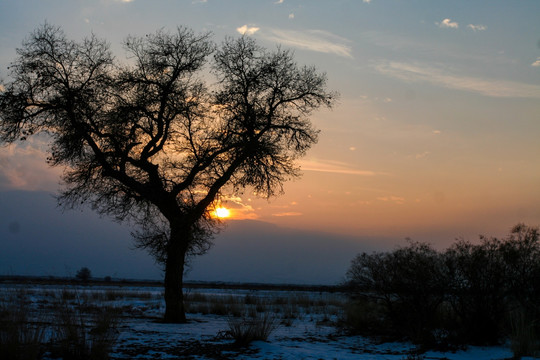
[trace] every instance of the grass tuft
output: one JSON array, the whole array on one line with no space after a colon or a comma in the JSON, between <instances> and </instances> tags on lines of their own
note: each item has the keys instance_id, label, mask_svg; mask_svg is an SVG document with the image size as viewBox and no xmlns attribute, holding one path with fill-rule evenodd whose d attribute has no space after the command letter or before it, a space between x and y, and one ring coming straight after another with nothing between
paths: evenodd
<instances>
[{"instance_id":1,"label":"grass tuft","mask_svg":"<svg viewBox=\"0 0 540 360\"><path fill-rule=\"evenodd\" d=\"M272 313L258 314L254 316L240 318L229 318L228 325L229 329L225 332L227 337L235 340L235 344L239 346L246 346L255 341L267 341L272 332L277 328L278 323Z\"/></svg>"}]
</instances>

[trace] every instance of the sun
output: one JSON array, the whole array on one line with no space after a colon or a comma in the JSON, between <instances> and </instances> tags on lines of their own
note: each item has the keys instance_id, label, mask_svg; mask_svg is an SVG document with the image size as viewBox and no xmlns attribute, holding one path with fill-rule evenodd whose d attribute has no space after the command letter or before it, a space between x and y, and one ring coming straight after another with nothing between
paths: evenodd
<instances>
[{"instance_id":1,"label":"sun","mask_svg":"<svg viewBox=\"0 0 540 360\"><path fill-rule=\"evenodd\" d=\"M230 217L230 210L224 207L219 207L215 209L214 214L216 217L221 218L226 218Z\"/></svg>"}]
</instances>

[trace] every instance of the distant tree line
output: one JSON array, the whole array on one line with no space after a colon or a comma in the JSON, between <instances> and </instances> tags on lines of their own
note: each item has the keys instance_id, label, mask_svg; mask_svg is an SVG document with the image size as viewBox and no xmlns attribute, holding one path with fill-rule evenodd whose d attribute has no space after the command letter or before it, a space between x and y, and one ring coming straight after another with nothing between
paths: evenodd
<instances>
[{"instance_id":1,"label":"distant tree line","mask_svg":"<svg viewBox=\"0 0 540 360\"><path fill-rule=\"evenodd\" d=\"M350 329L360 333L400 339L407 339L431 348L466 344L477 345L492 345L510 339L514 353L530 355L537 351L540 332L540 253L539 228L519 224L514 227L509 235L503 239L481 236L479 245L465 240L458 240L445 251L437 251L429 244L409 241L408 245L388 252L362 253L354 259L347 273L347 284L352 299L347 310L346 322Z\"/></svg>"}]
</instances>

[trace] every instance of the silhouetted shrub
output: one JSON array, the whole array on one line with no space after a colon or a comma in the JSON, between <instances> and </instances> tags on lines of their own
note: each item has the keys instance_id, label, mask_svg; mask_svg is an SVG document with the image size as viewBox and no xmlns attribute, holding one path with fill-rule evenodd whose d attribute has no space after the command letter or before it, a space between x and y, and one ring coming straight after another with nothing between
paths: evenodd
<instances>
[{"instance_id":1,"label":"silhouetted shrub","mask_svg":"<svg viewBox=\"0 0 540 360\"><path fill-rule=\"evenodd\" d=\"M353 261L347 275L349 282L357 297L370 298L376 305L384 308L381 320L391 325L389 330L419 342L430 342L431 330L435 328L436 313L440 304L444 301L446 294L447 273L442 255L437 252L429 245L410 241L408 246L384 253L360 254Z\"/></svg>"},{"instance_id":2,"label":"silhouetted shrub","mask_svg":"<svg viewBox=\"0 0 540 360\"><path fill-rule=\"evenodd\" d=\"M540 339L537 334L535 323L528 318L526 312L521 309L518 309L510 313L509 322L511 332L510 335L510 345L515 358L520 359L525 356L531 356L537 358L540 354Z\"/></svg>"},{"instance_id":3,"label":"silhouetted shrub","mask_svg":"<svg viewBox=\"0 0 540 360\"><path fill-rule=\"evenodd\" d=\"M90 269L86 267L82 267L82 268L78 270L76 274L76 278L77 280L85 283L89 281L91 278L91 273Z\"/></svg>"},{"instance_id":4,"label":"silhouetted shrub","mask_svg":"<svg viewBox=\"0 0 540 360\"><path fill-rule=\"evenodd\" d=\"M346 325L359 332L372 331L377 335L404 337L428 347L442 347L452 344L466 344L487 345L499 343L509 338L519 354L534 355L539 348L540 320L540 244L538 228L517 224L506 238L500 239L482 236L478 245L460 239L444 252L437 252L427 244L411 242L407 246L388 252L367 253L360 254L353 260L347 274L347 278L351 301L346 310Z\"/></svg>"},{"instance_id":5,"label":"silhouetted shrub","mask_svg":"<svg viewBox=\"0 0 540 360\"><path fill-rule=\"evenodd\" d=\"M461 240L454 244L446 253L446 264L451 274L449 284L448 282L450 296L448 298L460 322L460 335L470 343L477 345L485 345L498 343L504 333L503 328L505 314L507 310L508 278L504 261L500 251L501 242L497 239L482 238L482 244L476 245Z\"/></svg>"}]
</instances>

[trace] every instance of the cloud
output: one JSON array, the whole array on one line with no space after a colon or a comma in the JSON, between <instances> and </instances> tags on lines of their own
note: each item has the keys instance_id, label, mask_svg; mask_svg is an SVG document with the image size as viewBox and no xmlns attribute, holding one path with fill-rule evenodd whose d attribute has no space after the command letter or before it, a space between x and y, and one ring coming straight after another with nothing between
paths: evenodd
<instances>
[{"instance_id":1,"label":"cloud","mask_svg":"<svg viewBox=\"0 0 540 360\"><path fill-rule=\"evenodd\" d=\"M432 133L438 135L442 133L440 130L433 130Z\"/></svg>"},{"instance_id":2,"label":"cloud","mask_svg":"<svg viewBox=\"0 0 540 360\"><path fill-rule=\"evenodd\" d=\"M421 159L426 157L431 153L428 151L426 151L422 153L416 154L415 158L417 159Z\"/></svg>"},{"instance_id":3,"label":"cloud","mask_svg":"<svg viewBox=\"0 0 540 360\"><path fill-rule=\"evenodd\" d=\"M289 19L294 19L295 17L294 13L290 13L288 16Z\"/></svg>"},{"instance_id":4,"label":"cloud","mask_svg":"<svg viewBox=\"0 0 540 360\"><path fill-rule=\"evenodd\" d=\"M437 59L456 59L460 61L470 61L493 64L515 66L514 60L500 56L495 57L491 54L481 54L480 52L472 51L465 52L463 51L455 51L455 48L448 46L442 42L435 39L432 41L427 40L419 41L413 38L398 34L391 34L374 31L363 32L359 35L362 40L383 48L398 52L415 53L417 58L428 56Z\"/></svg>"},{"instance_id":5,"label":"cloud","mask_svg":"<svg viewBox=\"0 0 540 360\"><path fill-rule=\"evenodd\" d=\"M535 62L532 63L531 66L536 67L540 67L540 57L538 57Z\"/></svg>"},{"instance_id":6,"label":"cloud","mask_svg":"<svg viewBox=\"0 0 540 360\"><path fill-rule=\"evenodd\" d=\"M443 68L432 67L426 64L415 63L387 62L383 62L375 66L376 70L385 75L410 82L424 82L452 89L477 93L486 96L504 98L540 98L540 86L510 81L486 79L468 76L454 74Z\"/></svg>"},{"instance_id":7,"label":"cloud","mask_svg":"<svg viewBox=\"0 0 540 360\"><path fill-rule=\"evenodd\" d=\"M229 209L231 218L237 220L256 219L259 217L251 205L246 203L241 197L237 196L222 196L220 200L222 205ZM251 201L249 198L247 201Z\"/></svg>"},{"instance_id":8,"label":"cloud","mask_svg":"<svg viewBox=\"0 0 540 360\"><path fill-rule=\"evenodd\" d=\"M135 0L115 0L116 2L127 3L132 2Z\"/></svg>"},{"instance_id":9,"label":"cloud","mask_svg":"<svg viewBox=\"0 0 540 360\"><path fill-rule=\"evenodd\" d=\"M451 19L447 18L440 22L441 23L436 22L435 24L439 26L441 28L450 28L457 29L459 26L460 25L456 22L452 22Z\"/></svg>"},{"instance_id":10,"label":"cloud","mask_svg":"<svg viewBox=\"0 0 540 360\"><path fill-rule=\"evenodd\" d=\"M382 197L378 197L377 200L385 202L393 202L396 204L401 205L405 203L405 198L396 196L386 196Z\"/></svg>"},{"instance_id":11,"label":"cloud","mask_svg":"<svg viewBox=\"0 0 540 360\"><path fill-rule=\"evenodd\" d=\"M270 40L285 44L289 46L305 49L318 52L334 54L343 57L352 58L351 47L345 44L350 41L326 31L318 30L296 31L290 30L272 29L272 35L266 37Z\"/></svg>"},{"instance_id":12,"label":"cloud","mask_svg":"<svg viewBox=\"0 0 540 360\"><path fill-rule=\"evenodd\" d=\"M284 213L280 213L272 214L272 216L277 217L284 217L295 216L299 216L303 215L302 213L298 212L282 212Z\"/></svg>"},{"instance_id":13,"label":"cloud","mask_svg":"<svg viewBox=\"0 0 540 360\"><path fill-rule=\"evenodd\" d=\"M379 173L372 171L355 169L342 162L331 161L317 160L301 160L300 163L301 170L306 171L310 171L331 173L335 173L348 175L369 176L384 175L383 173Z\"/></svg>"},{"instance_id":14,"label":"cloud","mask_svg":"<svg viewBox=\"0 0 540 360\"><path fill-rule=\"evenodd\" d=\"M237 31L238 32L243 35L252 35L256 32L260 30L260 28L258 27L249 27L248 25L244 25L236 29Z\"/></svg>"},{"instance_id":15,"label":"cloud","mask_svg":"<svg viewBox=\"0 0 540 360\"><path fill-rule=\"evenodd\" d=\"M486 26L482 25L479 24L479 25L470 24L466 26L474 31L484 31L488 28Z\"/></svg>"},{"instance_id":16,"label":"cloud","mask_svg":"<svg viewBox=\"0 0 540 360\"><path fill-rule=\"evenodd\" d=\"M39 140L30 139L23 143L11 144L0 151L0 190L12 189L34 191L38 190L53 191L57 190L60 177L62 173L62 168L52 168L46 164L46 159L48 154L44 149L47 145Z\"/></svg>"},{"instance_id":17,"label":"cloud","mask_svg":"<svg viewBox=\"0 0 540 360\"><path fill-rule=\"evenodd\" d=\"M274 3L275 4L281 4L285 1L283 0L279 0Z\"/></svg>"},{"instance_id":18,"label":"cloud","mask_svg":"<svg viewBox=\"0 0 540 360\"><path fill-rule=\"evenodd\" d=\"M367 4L371 3L372 0L363 0L364 3L369 3Z\"/></svg>"}]
</instances>

